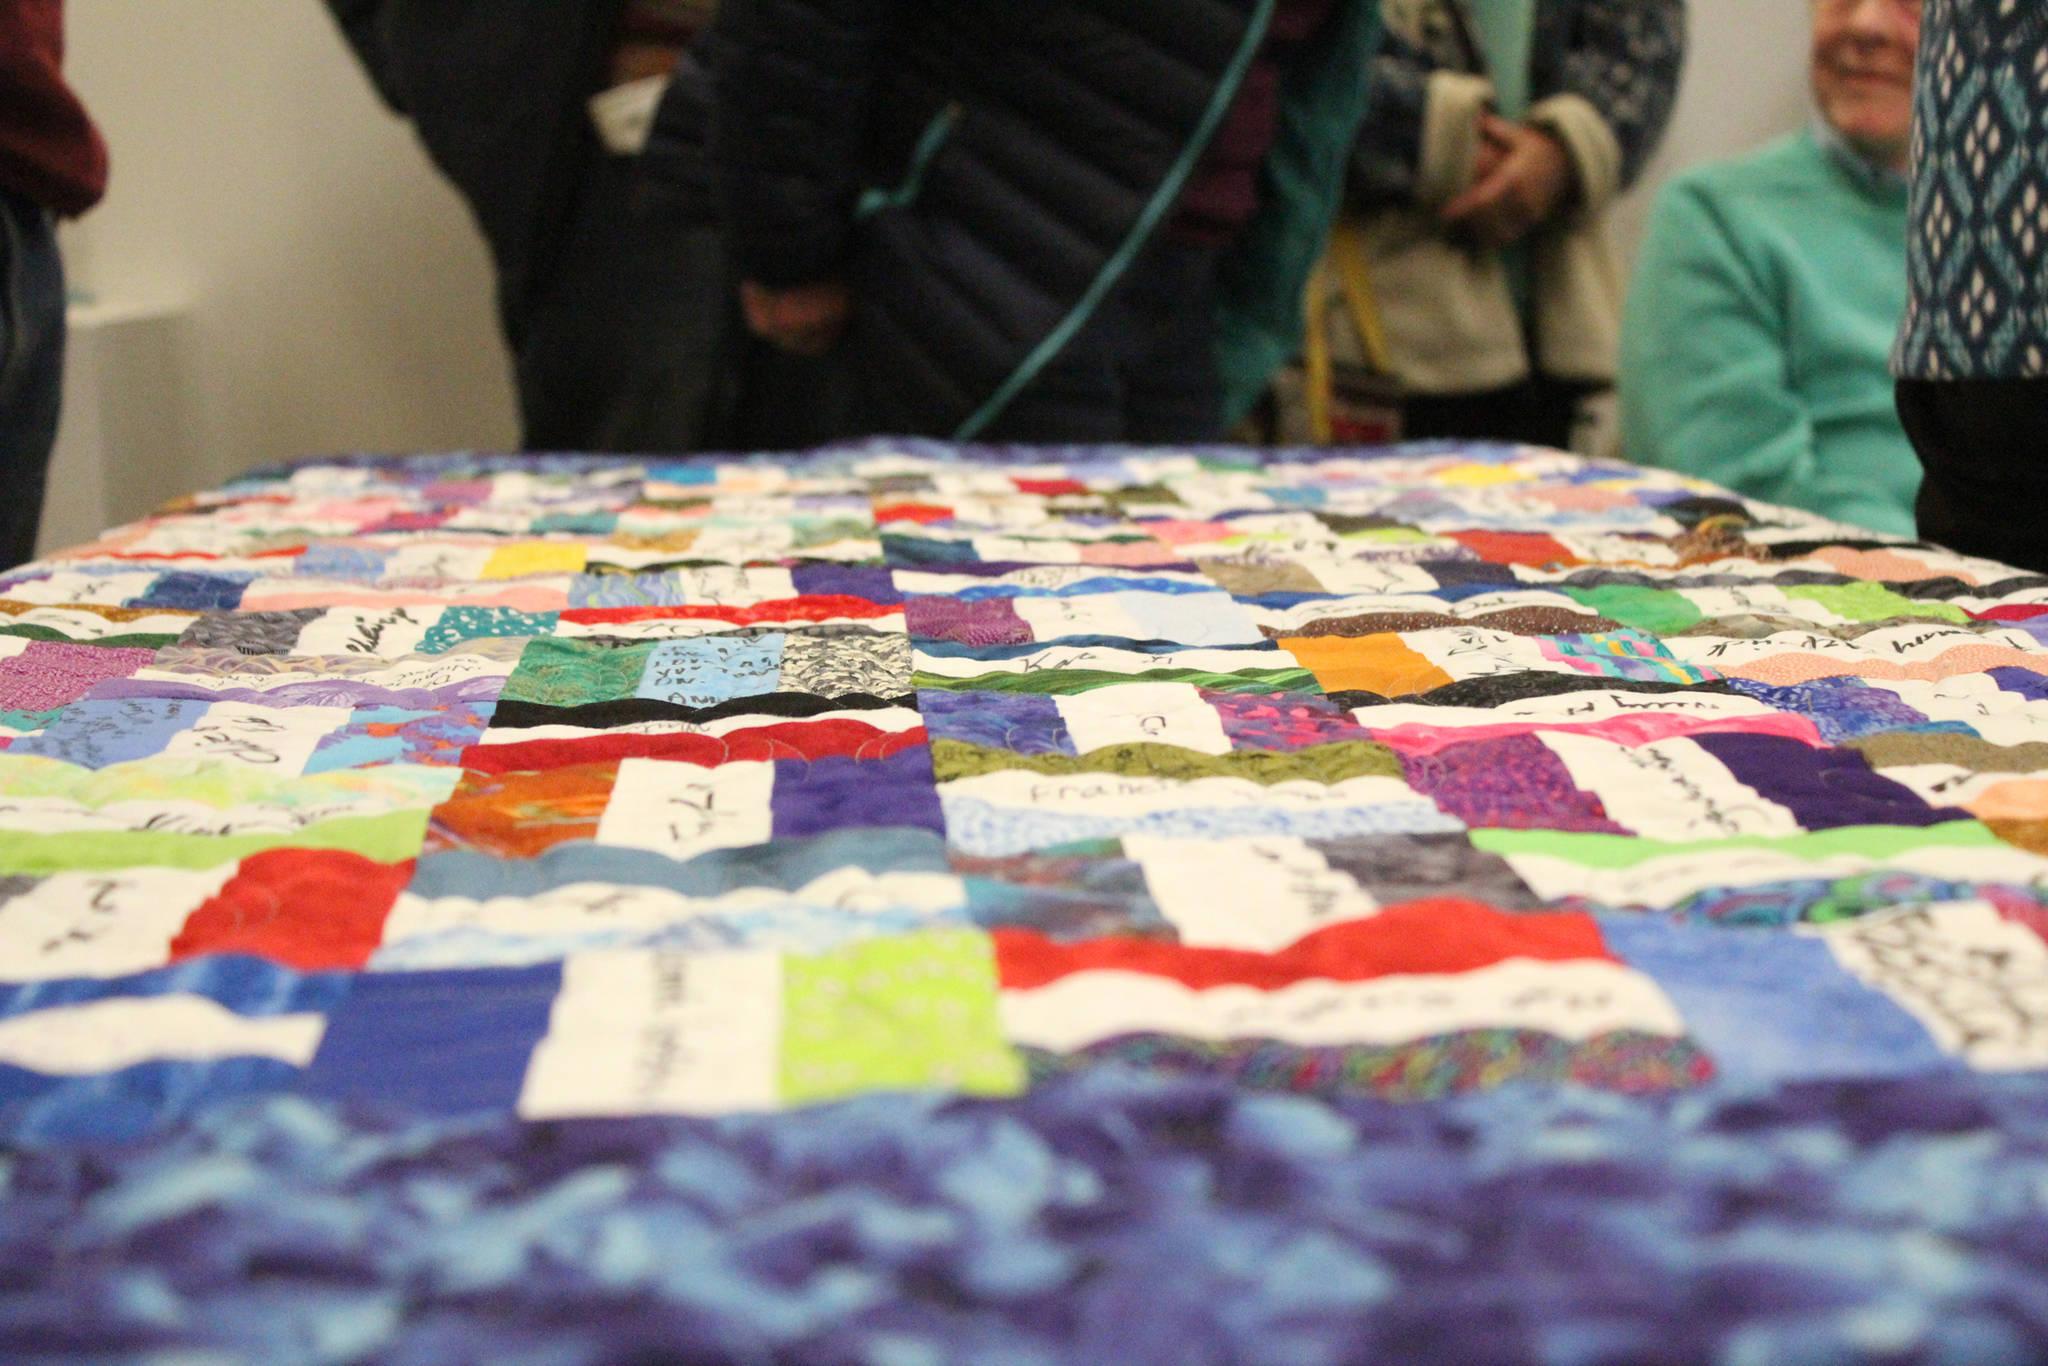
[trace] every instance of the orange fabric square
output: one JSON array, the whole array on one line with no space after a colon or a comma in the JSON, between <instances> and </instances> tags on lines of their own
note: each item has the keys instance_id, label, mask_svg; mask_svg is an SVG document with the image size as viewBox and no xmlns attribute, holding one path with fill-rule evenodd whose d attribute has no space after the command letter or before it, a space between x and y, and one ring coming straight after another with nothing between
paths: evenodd
<instances>
[{"instance_id":1,"label":"orange fabric square","mask_svg":"<svg viewBox=\"0 0 2048 1366\"><path fill-rule=\"evenodd\" d=\"M432 812L423 849L429 853L465 848L506 859L532 858L563 842L594 839L618 773L618 762L600 762L534 771L496 774L467 770L453 795Z\"/></svg>"},{"instance_id":2,"label":"orange fabric square","mask_svg":"<svg viewBox=\"0 0 2048 1366\"><path fill-rule=\"evenodd\" d=\"M1390 698L1428 691L1455 681L1448 673L1409 646L1397 634L1385 633L1359 637L1322 636L1282 638L1278 643L1312 673L1325 692L1364 690Z\"/></svg>"}]
</instances>

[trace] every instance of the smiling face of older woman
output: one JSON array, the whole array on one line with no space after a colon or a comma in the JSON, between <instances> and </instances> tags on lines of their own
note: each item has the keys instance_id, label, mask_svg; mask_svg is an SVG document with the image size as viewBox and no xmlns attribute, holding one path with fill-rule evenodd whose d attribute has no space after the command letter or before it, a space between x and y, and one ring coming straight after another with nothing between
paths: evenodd
<instances>
[{"instance_id":1,"label":"smiling face of older woman","mask_svg":"<svg viewBox=\"0 0 2048 1366\"><path fill-rule=\"evenodd\" d=\"M1867 158L1902 171L1906 170L1911 128L1914 59L1920 33L1922 0L1814 0L1813 89L1823 117L1840 135Z\"/></svg>"}]
</instances>

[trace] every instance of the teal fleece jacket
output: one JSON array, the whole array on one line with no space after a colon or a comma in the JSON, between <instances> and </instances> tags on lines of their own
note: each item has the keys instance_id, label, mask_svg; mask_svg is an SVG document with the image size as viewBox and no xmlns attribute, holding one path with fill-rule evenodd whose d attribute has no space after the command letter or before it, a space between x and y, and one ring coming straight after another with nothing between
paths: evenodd
<instances>
[{"instance_id":1,"label":"teal fleece jacket","mask_svg":"<svg viewBox=\"0 0 2048 1366\"><path fill-rule=\"evenodd\" d=\"M1668 183L1653 208L1624 320L1620 380L1625 455L1635 462L1691 473L1760 500L1788 504L1877 531L1912 536L1920 466L1896 416L1888 357L1905 309L1906 187L1863 173L1807 130L1742 158L1698 168Z\"/></svg>"}]
</instances>

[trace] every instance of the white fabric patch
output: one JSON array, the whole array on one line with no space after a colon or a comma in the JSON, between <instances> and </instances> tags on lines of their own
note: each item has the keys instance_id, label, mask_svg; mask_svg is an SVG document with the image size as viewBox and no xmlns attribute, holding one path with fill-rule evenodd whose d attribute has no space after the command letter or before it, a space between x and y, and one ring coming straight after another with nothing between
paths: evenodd
<instances>
[{"instance_id":1,"label":"white fabric patch","mask_svg":"<svg viewBox=\"0 0 2048 1366\"><path fill-rule=\"evenodd\" d=\"M1705 719L1782 715L1766 704L1744 696L1697 693L1648 694L1606 691L1583 691L1543 698L1518 699L1481 712L1500 721L1555 721L1563 723L1595 722L1616 717L1663 714Z\"/></svg>"},{"instance_id":2,"label":"white fabric patch","mask_svg":"<svg viewBox=\"0 0 2048 1366\"><path fill-rule=\"evenodd\" d=\"M464 649L437 655L415 655L391 661L388 667L363 667L369 662L359 657L336 659L269 657L287 664L277 672L231 669L214 672L161 666L177 663L169 651L158 653L159 667L143 668L133 676L138 681L164 681L217 691L242 690L266 691L311 682L331 682L340 677L356 683L395 690L429 690L485 678L510 676L525 642L494 640L485 643L494 649ZM347 665L346 671L329 665Z\"/></svg>"},{"instance_id":3,"label":"white fabric patch","mask_svg":"<svg viewBox=\"0 0 2048 1366\"><path fill-rule=\"evenodd\" d=\"M1541 732L1538 739L1562 760L1577 786L1600 797L1610 819L1646 838L1675 842L1742 836L1791 837L1803 831L1794 813L1738 781L1722 763L1689 739L1674 739L1632 747L1569 732Z\"/></svg>"},{"instance_id":4,"label":"white fabric patch","mask_svg":"<svg viewBox=\"0 0 2048 1366\"><path fill-rule=\"evenodd\" d=\"M940 677L969 678L996 672L1021 673L1066 670L1090 670L1135 674L1158 670L1186 669L1224 674L1299 668L1297 658L1286 650L1192 650L1153 655L1108 647L1086 646L1054 646L1012 659L984 660L914 653L915 670Z\"/></svg>"},{"instance_id":5,"label":"white fabric patch","mask_svg":"<svg viewBox=\"0 0 2048 1366\"><path fill-rule=\"evenodd\" d=\"M564 960L562 988L552 1008L548 1032L531 1057L516 1111L526 1119L663 1114L713 1115L778 1106L783 985L780 955L770 953L700 954L623 951L580 954Z\"/></svg>"},{"instance_id":6,"label":"white fabric patch","mask_svg":"<svg viewBox=\"0 0 2048 1366\"><path fill-rule=\"evenodd\" d=\"M1869 686L1890 692L1933 721L1956 721L1969 726L1980 738L1997 745L2009 746L2048 741L2048 702L2033 702L2020 694L2003 690L1994 679L1982 674L1962 674L1937 681L1864 679Z\"/></svg>"},{"instance_id":7,"label":"white fabric patch","mask_svg":"<svg viewBox=\"0 0 2048 1366\"><path fill-rule=\"evenodd\" d=\"M390 658L404 656L415 651L442 612L434 608L397 608L337 607L306 624L292 650L297 654L332 655L361 655Z\"/></svg>"},{"instance_id":8,"label":"white fabric patch","mask_svg":"<svg viewBox=\"0 0 2048 1366\"><path fill-rule=\"evenodd\" d=\"M979 535L971 538L969 544L981 561L992 562L1029 561L1047 563L1080 564L1083 547L1078 541L1010 537L995 535Z\"/></svg>"},{"instance_id":9,"label":"white fabric patch","mask_svg":"<svg viewBox=\"0 0 2048 1366\"><path fill-rule=\"evenodd\" d=\"M1973 628L1942 622L1911 622L1866 632L1857 638L1858 647L1880 658L1909 659L1932 659L1949 650L1963 646L1983 645L2013 649L2030 654L2038 652L2042 646L2030 634L2012 627L1979 625Z\"/></svg>"},{"instance_id":10,"label":"white fabric patch","mask_svg":"<svg viewBox=\"0 0 2048 1366\"><path fill-rule=\"evenodd\" d=\"M722 526L708 526L701 530L687 552L691 559L722 561L736 568L753 559L778 557L793 551L796 540L795 528L786 522L762 521ZM811 548L806 548L805 555L811 554Z\"/></svg>"},{"instance_id":11,"label":"white fabric patch","mask_svg":"<svg viewBox=\"0 0 2048 1366\"><path fill-rule=\"evenodd\" d=\"M146 595L159 577L157 571L128 573L94 574L74 572L58 572L47 577L19 580L6 587L4 596L12 600L40 604L63 604L86 603L105 606L121 606L128 600Z\"/></svg>"},{"instance_id":12,"label":"white fabric patch","mask_svg":"<svg viewBox=\"0 0 2048 1366\"><path fill-rule=\"evenodd\" d=\"M1056 696L1053 700L1079 754L1108 746L1137 743L1158 743L1218 756L1233 751L1217 710L1206 702L1193 685L1178 683L1136 683L1095 689L1081 694Z\"/></svg>"},{"instance_id":13,"label":"white fabric patch","mask_svg":"<svg viewBox=\"0 0 2048 1366\"><path fill-rule=\"evenodd\" d=\"M2028 780L2033 775L2011 772L1979 772L1962 766L1937 763L1888 767L1876 770L1884 777L1902 785L1933 806L1942 807L1965 806L1979 797L1988 789L2009 782Z\"/></svg>"},{"instance_id":14,"label":"white fabric patch","mask_svg":"<svg viewBox=\"0 0 2048 1366\"><path fill-rule=\"evenodd\" d=\"M56 631L71 640L80 641L135 634L154 634L181 635L200 614L187 612L153 613L147 616L116 621L92 612L72 611L50 607L39 607L12 617L0 616L0 625L43 626Z\"/></svg>"},{"instance_id":15,"label":"white fabric patch","mask_svg":"<svg viewBox=\"0 0 2048 1366\"><path fill-rule=\"evenodd\" d=\"M1248 614L1229 595L1217 592L1185 593L1117 592L1063 597L1026 596L1011 600L1014 609L1041 641L1081 635L1102 635L1137 640L1162 640L1197 647L1261 646L1265 640Z\"/></svg>"},{"instance_id":16,"label":"white fabric patch","mask_svg":"<svg viewBox=\"0 0 2048 1366\"><path fill-rule=\"evenodd\" d=\"M1139 816L1155 812L1255 806L1277 811L1300 812L1389 805L1419 806L1433 812L1437 807L1398 778L1369 775L1332 784L1298 781L1266 785L1247 779L1216 777L1189 781L1116 774L1043 775L1021 770L1003 770L960 779L940 786L942 800L975 799L1000 807L1047 809L1058 813Z\"/></svg>"},{"instance_id":17,"label":"white fabric patch","mask_svg":"<svg viewBox=\"0 0 2048 1366\"><path fill-rule=\"evenodd\" d=\"M1785 653L1814 654L1851 661L1896 664L1925 663L1953 649L1980 646L2006 647L2033 653L2040 648L2032 638L2016 631L1979 632L1943 623L1919 623L1866 633L1851 641L1821 632L1783 631L1758 639L1673 636L1665 640L1666 649L1686 663L1716 669L1737 668Z\"/></svg>"},{"instance_id":18,"label":"white fabric patch","mask_svg":"<svg viewBox=\"0 0 2048 1366\"><path fill-rule=\"evenodd\" d=\"M1846 970L1888 996L1923 1024L1941 1047L1981 1071L2016 1071L2048 1068L2048 944L2027 928L2004 920L1988 902L1964 901L1898 909L1815 931Z\"/></svg>"},{"instance_id":19,"label":"white fabric patch","mask_svg":"<svg viewBox=\"0 0 2048 1366\"><path fill-rule=\"evenodd\" d=\"M908 909L934 916L965 907L966 890L961 878L939 873L873 873L851 865L826 874L791 892L772 887L741 887L714 897L691 897L661 888L599 883L572 884L532 895L479 900L461 897L427 898L402 893L385 923L382 944L389 946L413 939L472 929L503 936L544 938L650 930L708 915L741 913L791 907L827 909L857 915Z\"/></svg>"},{"instance_id":20,"label":"white fabric patch","mask_svg":"<svg viewBox=\"0 0 2048 1366\"><path fill-rule=\"evenodd\" d=\"M173 735L162 752L165 757L191 756L235 762L257 767L278 776L300 775L322 738L350 722L353 712L346 707L262 707L241 703L218 702L209 706L197 722Z\"/></svg>"},{"instance_id":21,"label":"white fabric patch","mask_svg":"<svg viewBox=\"0 0 2048 1366\"><path fill-rule=\"evenodd\" d=\"M124 976L164 966L169 961L170 947L191 913L216 893L239 869L231 860L209 869L192 871L158 868L141 868L102 873L67 872L51 876L29 890L0 904L0 980L19 982L68 978L106 978Z\"/></svg>"},{"instance_id":22,"label":"white fabric patch","mask_svg":"<svg viewBox=\"0 0 2048 1366\"><path fill-rule=\"evenodd\" d=\"M894 571L891 578L899 593L912 596L953 595L965 590L1005 585L1052 590L1095 579L1140 577L1145 580L1187 584L1209 590L1214 584L1204 575L1182 571L1157 570L1150 567L1139 569L1067 564L1029 566L992 577L901 569Z\"/></svg>"},{"instance_id":23,"label":"white fabric patch","mask_svg":"<svg viewBox=\"0 0 2048 1366\"><path fill-rule=\"evenodd\" d=\"M1845 619L1813 599L1788 597L1782 589L1773 584L1759 583L1734 587L1686 588L1683 595L1704 618L1713 619L1746 615L1763 615L1795 618L1827 625L1840 625Z\"/></svg>"},{"instance_id":24,"label":"white fabric patch","mask_svg":"<svg viewBox=\"0 0 2048 1366\"><path fill-rule=\"evenodd\" d=\"M387 815L404 807L383 793L373 793L294 805L260 803L223 807L192 799L162 798L119 801L93 807L66 797L0 798L0 829L53 834L72 832L140 832L216 836L292 834L328 820ZM421 804L431 807L436 801L427 797ZM458 779L460 770L447 770Z\"/></svg>"},{"instance_id":25,"label":"white fabric patch","mask_svg":"<svg viewBox=\"0 0 2048 1366\"><path fill-rule=\"evenodd\" d=\"M1323 855L1303 840L1284 836L1221 840L1191 840L1127 835L1123 840L1124 854L1140 865L1153 900L1187 945L1275 952L1326 926L1376 916L1379 904L1346 873L1330 869Z\"/></svg>"},{"instance_id":26,"label":"white fabric patch","mask_svg":"<svg viewBox=\"0 0 2048 1366\"><path fill-rule=\"evenodd\" d=\"M79 1076L117 1071L149 1061L199 1061L238 1057L267 1057L303 1068L312 1060L326 1029L326 1016L314 1013L255 1017L239 1015L207 997L180 994L152 997L122 997L38 1011L0 1021L0 1061L45 1075Z\"/></svg>"},{"instance_id":27,"label":"white fabric patch","mask_svg":"<svg viewBox=\"0 0 2048 1366\"><path fill-rule=\"evenodd\" d=\"M1003 991L999 1006L1005 1032L1012 1043L1068 1053L1119 1036L1157 1032L1213 1042L1262 1039L1308 1047L1394 1045L1439 1035L1486 1029L1526 1029L1577 1042L1621 1030L1682 1038L1685 1028L1674 1005L1650 977L1621 965L1588 960L1560 963L1513 960L1465 973L1394 975L1351 984L1309 979L1270 992L1236 984L1199 991L1169 978L1128 971L1084 971L1031 991Z\"/></svg>"},{"instance_id":28,"label":"white fabric patch","mask_svg":"<svg viewBox=\"0 0 2048 1366\"><path fill-rule=\"evenodd\" d=\"M730 633L735 630L733 623L715 618L650 617L637 620L587 622L561 621L553 633L558 638L605 636L642 640L678 639ZM821 626L842 624L866 628L880 634L902 634L907 632L906 616L899 610L888 615L877 617L831 617L814 620L810 617L792 618L786 621L766 619L749 623L750 628L787 628L792 635Z\"/></svg>"},{"instance_id":29,"label":"white fabric patch","mask_svg":"<svg viewBox=\"0 0 2048 1366\"><path fill-rule=\"evenodd\" d=\"M481 580L485 566L500 547L496 540L486 544L431 542L402 544L391 553L384 563L381 578L384 583L401 580L413 580L430 582L460 582Z\"/></svg>"},{"instance_id":30,"label":"white fabric patch","mask_svg":"<svg viewBox=\"0 0 2048 1366\"><path fill-rule=\"evenodd\" d=\"M1569 667L1545 655L1535 639L1476 627L1453 627L1400 634L1401 641L1457 681L1522 672L1574 672Z\"/></svg>"},{"instance_id":31,"label":"white fabric patch","mask_svg":"<svg viewBox=\"0 0 2048 1366\"><path fill-rule=\"evenodd\" d=\"M685 602L690 605L750 606L769 601L778 601L798 596L792 572L786 569L708 566L674 571L673 576L685 593Z\"/></svg>"},{"instance_id":32,"label":"white fabric patch","mask_svg":"<svg viewBox=\"0 0 2048 1366\"><path fill-rule=\"evenodd\" d=\"M1715 849L1646 860L1631 867L1602 868L1540 853L1510 853L1504 858L1535 894L1550 901L1578 894L1604 905L1667 908L1709 888L1759 886L1775 882L1844 879L1884 867L1952 880L1998 882L2020 885L2048 880L2048 859L2012 847L1938 846L1902 850L1878 860L1854 853L1814 859L1766 848Z\"/></svg>"},{"instance_id":33,"label":"white fabric patch","mask_svg":"<svg viewBox=\"0 0 2048 1366\"><path fill-rule=\"evenodd\" d=\"M751 846L768 842L772 836L771 798L775 770L772 762L738 762L707 768L693 764L633 758L624 760L599 825L597 843L650 850L681 860L715 849Z\"/></svg>"}]
</instances>

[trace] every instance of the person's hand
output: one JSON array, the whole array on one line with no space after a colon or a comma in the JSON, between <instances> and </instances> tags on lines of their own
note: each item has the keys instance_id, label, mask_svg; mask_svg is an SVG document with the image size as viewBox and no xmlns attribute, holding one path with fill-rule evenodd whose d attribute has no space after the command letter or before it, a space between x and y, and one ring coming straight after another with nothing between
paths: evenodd
<instances>
[{"instance_id":1,"label":"person's hand","mask_svg":"<svg viewBox=\"0 0 2048 1366\"><path fill-rule=\"evenodd\" d=\"M1497 248L1514 244L1561 212L1568 204L1575 187L1573 166L1561 143L1548 132L1486 114L1481 129L1483 143L1478 175L1473 186L1446 205L1440 215L1447 228L1483 246ZM1490 160L1485 152L1490 146L1499 154Z\"/></svg>"},{"instance_id":2,"label":"person's hand","mask_svg":"<svg viewBox=\"0 0 2048 1366\"><path fill-rule=\"evenodd\" d=\"M1486 181L1493 176L1506 156L1508 145L1489 134L1482 124L1480 142L1476 153L1470 189Z\"/></svg>"},{"instance_id":3,"label":"person's hand","mask_svg":"<svg viewBox=\"0 0 2048 1366\"><path fill-rule=\"evenodd\" d=\"M778 348L801 356L823 356L837 344L851 314L851 294L843 282L831 281L777 290L749 281L741 283L740 294L744 317L749 329Z\"/></svg>"}]
</instances>

